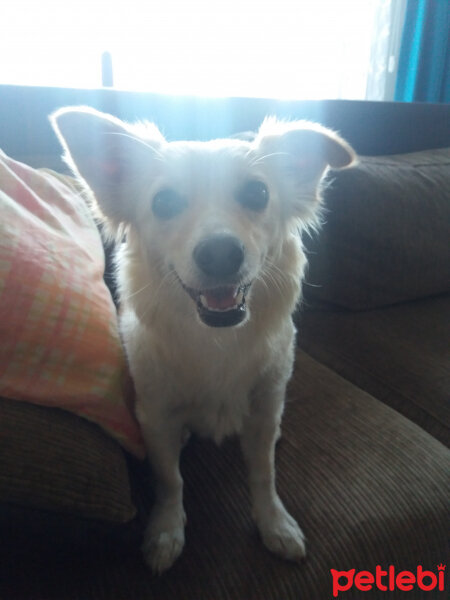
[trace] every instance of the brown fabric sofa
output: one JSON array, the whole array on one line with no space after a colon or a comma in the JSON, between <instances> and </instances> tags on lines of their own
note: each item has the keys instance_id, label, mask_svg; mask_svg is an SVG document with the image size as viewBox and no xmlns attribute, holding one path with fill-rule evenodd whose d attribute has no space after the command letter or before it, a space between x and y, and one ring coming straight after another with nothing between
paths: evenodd
<instances>
[{"instance_id":1,"label":"brown fabric sofa","mask_svg":"<svg viewBox=\"0 0 450 600\"><path fill-rule=\"evenodd\" d=\"M377 566L416 573L419 565L437 576L437 565L446 563L448 554L449 504L450 293L449 220L450 202L449 106L353 102L286 103L258 100L200 101L115 92L3 87L0 114L0 145L7 154L34 166L60 167L58 147L47 125L46 115L59 105L84 103L126 118L155 118L171 137L211 137L255 128L265 114L315 119L339 130L363 157L358 168L333 178L326 195L327 214L322 234L305 240L310 262L303 303L295 317L299 328L297 362L289 393L277 457L278 488L286 504L304 529L308 542L308 558L304 565L287 564L269 554L260 544L250 518L245 471L236 440L229 440L219 448L204 440L193 440L184 451L182 462L188 520L186 550L171 571L159 578L150 574L140 558L139 545L145 519L152 502L152 477L146 465L128 455L96 425L69 413L4 398L0 400L0 596L9 600L153 600L327 600L333 597L333 570L375 573ZM355 585L339 592L339 598L404 598L401 589L360 591ZM408 598L441 598L446 594L436 588L426 593L415 584Z\"/></svg>"},{"instance_id":2,"label":"brown fabric sofa","mask_svg":"<svg viewBox=\"0 0 450 600\"><path fill-rule=\"evenodd\" d=\"M327 210L321 235L306 242L309 253L309 269L305 291L304 309L301 314L299 343L309 354L412 420L448 446L450 417L450 299L448 294L450 283L450 149L438 149L391 156L362 157L357 168L336 175L327 192Z\"/></svg>"}]
</instances>

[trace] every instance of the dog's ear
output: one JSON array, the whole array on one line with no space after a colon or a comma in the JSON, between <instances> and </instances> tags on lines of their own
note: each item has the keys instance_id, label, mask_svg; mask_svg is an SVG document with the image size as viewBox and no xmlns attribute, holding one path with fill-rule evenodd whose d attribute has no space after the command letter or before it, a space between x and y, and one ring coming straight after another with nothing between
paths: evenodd
<instances>
[{"instance_id":1,"label":"dog's ear","mask_svg":"<svg viewBox=\"0 0 450 600\"><path fill-rule=\"evenodd\" d=\"M320 190L323 177L328 169L342 169L354 165L356 161L355 153L349 144L333 131L318 124L305 121L284 122L273 118L268 118L263 123L255 139L253 147L259 156L259 161L264 163L278 182L281 192L287 196L285 204L295 216L305 217L314 216L314 211L317 204L316 200L320 199Z\"/></svg>"},{"instance_id":2,"label":"dog's ear","mask_svg":"<svg viewBox=\"0 0 450 600\"><path fill-rule=\"evenodd\" d=\"M93 192L100 211L107 220L112 231L122 223L132 222L135 213L133 199L139 193L138 184L143 172L151 170L152 164L156 162L158 150L165 141L156 126L149 124L142 128L143 135L138 135L133 127L110 115L105 114L88 107L68 107L57 110L50 117L50 122L64 150L64 159L75 175L83 180Z\"/></svg>"}]
</instances>

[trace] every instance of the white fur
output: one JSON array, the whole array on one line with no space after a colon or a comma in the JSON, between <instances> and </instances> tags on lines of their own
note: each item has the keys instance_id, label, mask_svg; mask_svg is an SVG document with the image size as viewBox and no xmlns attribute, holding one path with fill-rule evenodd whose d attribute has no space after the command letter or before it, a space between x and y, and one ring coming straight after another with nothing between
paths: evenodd
<instances>
[{"instance_id":1,"label":"white fur","mask_svg":"<svg viewBox=\"0 0 450 600\"><path fill-rule=\"evenodd\" d=\"M315 225L320 204L320 187L327 167L344 168L354 161L354 152L339 136L319 126L303 122L287 123L268 118L253 141L219 140L208 142L166 142L154 125L133 127L88 108L67 108L52 115L52 123L66 151L65 160L94 193L96 205L113 235L126 233L126 243L120 243L117 265L121 305L121 329L137 393L137 416L143 432L157 484L156 500L146 533L143 549L145 558L154 571L161 572L170 567L183 549L185 517L182 500L182 481L178 466L179 456L186 433L193 432L220 441L227 435L239 433L248 468L254 518L266 547L287 559L300 560L305 554L304 537L295 520L286 511L275 489L274 451L283 409L286 385L293 370L295 329L291 317L299 298L306 261L299 234L303 228ZM227 233L242 241L245 252L240 274L251 286L247 296L247 318L234 327L212 328L200 322L195 303L180 283L199 291L207 285L192 256L201 239ZM162 220L152 213L152 200L159 190L170 187L186 198L186 208L170 219ZM257 212L244 207L236 200L236 190L247 180L263 181L269 192L268 207Z\"/></svg>"}]
</instances>

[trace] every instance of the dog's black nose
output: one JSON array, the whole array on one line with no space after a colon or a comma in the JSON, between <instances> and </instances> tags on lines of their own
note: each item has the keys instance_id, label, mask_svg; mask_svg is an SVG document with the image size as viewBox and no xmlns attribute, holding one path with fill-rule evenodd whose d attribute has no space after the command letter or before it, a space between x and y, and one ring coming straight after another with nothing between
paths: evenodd
<instances>
[{"instance_id":1,"label":"dog's black nose","mask_svg":"<svg viewBox=\"0 0 450 600\"><path fill-rule=\"evenodd\" d=\"M212 236L200 241L194 250L193 255L195 261L198 267L209 277L224 278L234 275L239 271L244 259L244 248L240 241L236 237L226 234Z\"/></svg>"}]
</instances>

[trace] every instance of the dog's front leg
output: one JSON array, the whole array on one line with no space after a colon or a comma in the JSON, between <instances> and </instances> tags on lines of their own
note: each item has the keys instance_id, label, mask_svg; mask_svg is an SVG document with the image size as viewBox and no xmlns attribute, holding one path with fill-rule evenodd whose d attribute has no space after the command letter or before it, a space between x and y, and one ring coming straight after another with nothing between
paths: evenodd
<instances>
[{"instance_id":1,"label":"dog's front leg","mask_svg":"<svg viewBox=\"0 0 450 600\"><path fill-rule=\"evenodd\" d=\"M161 573L171 567L182 551L184 544L184 528L186 519L182 500L183 483L179 468L179 458L182 446L182 427L172 423L158 428L142 426L149 459L155 479L155 502L145 534L143 548L144 559L154 572Z\"/></svg>"},{"instance_id":2,"label":"dog's front leg","mask_svg":"<svg viewBox=\"0 0 450 600\"><path fill-rule=\"evenodd\" d=\"M296 521L285 508L276 491L275 476L275 447L279 434L279 429L284 402L285 385L275 384L269 378L265 378L254 392L252 405L250 414L245 421L241 437L241 443L249 474L249 482L252 505L252 514L264 543L267 548L283 558L300 562L305 556L305 545L304 536Z\"/></svg>"}]
</instances>

